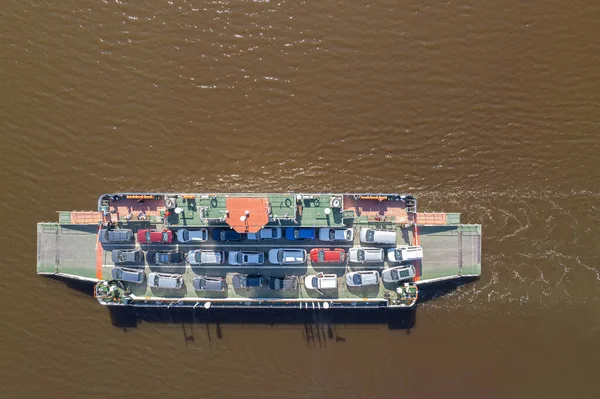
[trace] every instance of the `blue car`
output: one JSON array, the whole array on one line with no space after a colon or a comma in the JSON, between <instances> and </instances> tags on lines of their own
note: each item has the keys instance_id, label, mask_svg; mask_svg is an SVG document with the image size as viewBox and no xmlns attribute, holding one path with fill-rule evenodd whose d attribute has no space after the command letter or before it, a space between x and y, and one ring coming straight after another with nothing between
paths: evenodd
<instances>
[{"instance_id":1,"label":"blue car","mask_svg":"<svg viewBox=\"0 0 600 399\"><path fill-rule=\"evenodd\" d=\"M286 228L285 235L286 239L292 240L315 239L315 228L308 228L299 227L295 228Z\"/></svg>"},{"instance_id":2,"label":"blue car","mask_svg":"<svg viewBox=\"0 0 600 399\"><path fill-rule=\"evenodd\" d=\"M213 230L212 237L215 241L235 241L240 240L242 239L242 235L234 230L232 229L222 229L218 228Z\"/></svg>"}]
</instances>

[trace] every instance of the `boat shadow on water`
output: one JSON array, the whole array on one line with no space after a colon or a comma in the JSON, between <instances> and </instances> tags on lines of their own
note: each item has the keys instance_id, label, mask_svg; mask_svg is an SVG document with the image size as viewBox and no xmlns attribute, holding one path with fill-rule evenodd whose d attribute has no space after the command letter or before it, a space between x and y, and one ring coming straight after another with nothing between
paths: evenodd
<instances>
[{"instance_id":1,"label":"boat shadow on water","mask_svg":"<svg viewBox=\"0 0 600 399\"><path fill-rule=\"evenodd\" d=\"M388 309L384 308L362 309L353 309L349 308L321 310L302 309L240 308L222 309L214 308L209 310L203 309L155 307L119 307L109 306L108 310L112 325L122 329L135 328L141 323L165 323L182 325L185 342L194 341L193 331L194 325L205 324L208 336L212 338L209 326L213 324L216 328L216 339L223 338L223 325L245 324L274 325L303 325L303 337L309 345L321 345L327 341L344 342L345 338L339 336L337 326L385 324L392 330L405 330L408 335L416 323L417 307L409 309ZM463 279L436 283L419 287L419 303L425 303L453 292L459 287L476 279ZM68 287L93 297L93 283L61 278L53 275L52 279L65 283Z\"/></svg>"}]
</instances>

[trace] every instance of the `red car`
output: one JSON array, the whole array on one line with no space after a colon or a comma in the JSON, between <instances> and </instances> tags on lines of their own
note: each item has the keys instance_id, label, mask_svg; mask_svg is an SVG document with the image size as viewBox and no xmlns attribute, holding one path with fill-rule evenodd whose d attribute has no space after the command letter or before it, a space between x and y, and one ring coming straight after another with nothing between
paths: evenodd
<instances>
[{"instance_id":1,"label":"red car","mask_svg":"<svg viewBox=\"0 0 600 399\"><path fill-rule=\"evenodd\" d=\"M156 230L140 229L137 233L137 238L139 243L143 244L150 243L171 243L173 240L173 232L169 230Z\"/></svg>"},{"instance_id":2,"label":"red car","mask_svg":"<svg viewBox=\"0 0 600 399\"><path fill-rule=\"evenodd\" d=\"M313 263L344 263L346 260L346 253L344 249L338 248L333 249L323 248L315 248L310 251L310 258Z\"/></svg>"}]
</instances>

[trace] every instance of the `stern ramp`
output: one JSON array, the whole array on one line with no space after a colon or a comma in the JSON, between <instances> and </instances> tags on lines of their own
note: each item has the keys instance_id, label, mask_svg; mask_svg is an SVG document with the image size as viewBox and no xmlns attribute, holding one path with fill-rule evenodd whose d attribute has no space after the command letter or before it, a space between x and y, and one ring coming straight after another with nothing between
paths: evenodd
<instances>
[{"instance_id":1,"label":"stern ramp","mask_svg":"<svg viewBox=\"0 0 600 399\"><path fill-rule=\"evenodd\" d=\"M55 275L89 281L98 281L96 269L96 250L98 225L68 225L56 223L38 223L37 228L37 274Z\"/></svg>"},{"instance_id":2,"label":"stern ramp","mask_svg":"<svg viewBox=\"0 0 600 399\"><path fill-rule=\"evenodd\" d=\"M464 225L444 226L422 225L419 229L419 242L423 249L424 256L421 262L420 272L418 283L421 284L461 277L473 277L481 275L481 225Z\"/></svg>"}]
</instances>

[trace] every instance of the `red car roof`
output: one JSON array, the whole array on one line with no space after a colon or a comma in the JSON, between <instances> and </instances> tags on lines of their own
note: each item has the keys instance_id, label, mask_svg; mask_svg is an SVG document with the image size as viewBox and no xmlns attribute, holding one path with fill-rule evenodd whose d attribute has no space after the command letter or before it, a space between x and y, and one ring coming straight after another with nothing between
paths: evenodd
<instances>
[{"instance_id":1,"label":"red car roof","mask_svg":"<svg viewBox=\"0 0 600 399\"><path fill-rule=\"evenodd\" d=\"M331 249L321 248L315 248L310 251L311 261L317 263L319 262L318 257L319 252L322 251L324 252L324 262L328 262L337 263L341 262L343 258L345 261L345 251L340 248Z\"/></svg>"},{"instance_id":2,"label":"red car roof","mask_svg":"<svg viewBox=\"0 0 600 399\"><path fill-rule=\"evenodd\" d=\"M159 243L163 242L162 238L164 231L154 230L150 230L150 242L155 243ZM137 234L138 241L141 243L147 243L146 238L147 229L140 229ZM167 240L164 242L172 242L173 238L173 234L171 230L167 230Z\"/></svg>"}]
</instances>

